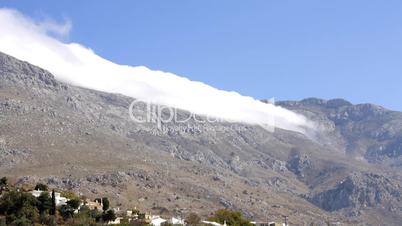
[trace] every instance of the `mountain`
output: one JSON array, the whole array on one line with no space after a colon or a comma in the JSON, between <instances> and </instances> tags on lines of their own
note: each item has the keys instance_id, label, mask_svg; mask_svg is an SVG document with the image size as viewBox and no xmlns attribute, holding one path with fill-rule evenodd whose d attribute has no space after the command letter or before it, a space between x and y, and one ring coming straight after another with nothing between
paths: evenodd
<instances>
[{"instance_id":1,"label":"mountain","mask_svg":"<svg viewBox=\"0 0 402 226\"><path fill-rule=\"evenodd\" d=\"M280 106L304 115L316 124L315 130L305 134L278 129L270 132L258 126L224 122L199 122L192 118L185 123L175 122L151 122L141 123L131 120L128 109L134 98L76 87L56 80L52 74L40 68L7 55L0 52L0 174L12 178L20 185L33 184L39 181L47 183L51 186L74 190L90 197L107 196L114 200L114 204L123 208L136 206L145 210L163 214L185 215L193 211L206 215L217 209L228 208L242 211L247 217L257 220L282 220L286 215L292 225L301 225L314 222L323 225L327 222L341 222L354 225L398 225L402 220L401 181L402 113L388 110L371 104L354 105L344 100L324 100L313 98L297 101L278 102ZM147 118L148 107L144 103L135 105L132 112L139 118ZM191 115L185 111L177 111L178 118L185 119ZM164 118L169 117L168 111L161 111Z\"/></svg>"},{"instance_id":2,"label":"mountain","mask_svg":"<svg viewBox=\"0 0 402 226\"><path fill-rule=\"evenodd\" d=\"M278 103L282 106L310 116L323 125L326 125L326 130L332 132L332 139L339 146L334 146L343 151L348 155L357 158L363 159L371 163L381 163L396 167L401 166L402 152L402 116L401 112L391 111L377 105L369 104L364 104L354 105L342 99L336 99L327 101L314 98L310 98L299 102L289 101Z\"/></svg>"}]
</instances>

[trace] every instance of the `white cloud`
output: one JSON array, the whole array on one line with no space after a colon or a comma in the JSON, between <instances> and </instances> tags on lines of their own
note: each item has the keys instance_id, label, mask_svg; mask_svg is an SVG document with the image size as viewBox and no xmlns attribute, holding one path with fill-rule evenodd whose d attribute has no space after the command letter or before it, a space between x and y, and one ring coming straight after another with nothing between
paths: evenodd
<instances>
[{"instance_id":1,"label":"white cloud","mask_svg":"<svg viewBox=\"0 0 402 226\"><path fill-rule=\"evenodd\" d=\"M37 26L41 28L43 32L54 34L58 36L63 37L67 36L70 32L72 28L72 23L70 19L66 18L64 21L64 23L58 23L51 19L49 18L45 18L47 19L40 21L41 22L37 23Z\"/></svg>"},{"instance_id":2,"label":"white cloud","mask_svg":"<svg viewBox=\"0 0 402 226\"><path fill-rule=\"evenodd\" d=\"M238 93L219 90L200 82L195 82L183 77L170 73L159 71L154 71L142 66L129 66L116 64L97 55L90 49L76 43L64 43L50 36L48 32L54 32L60 35L67 35L71 28L71 21L61 25L54 22L37 22L12 9L0 9L0 51L29 62L52 72L57 79L74 85L107 92L118 93L146 101L150 100L165 105L187 110L197 114L221 118L234 121L265 126L275 126L283 129L303 132L313 126L302 116L277 106L263 103L250 97L242 96Z\"/></svg>"}]
</instances>

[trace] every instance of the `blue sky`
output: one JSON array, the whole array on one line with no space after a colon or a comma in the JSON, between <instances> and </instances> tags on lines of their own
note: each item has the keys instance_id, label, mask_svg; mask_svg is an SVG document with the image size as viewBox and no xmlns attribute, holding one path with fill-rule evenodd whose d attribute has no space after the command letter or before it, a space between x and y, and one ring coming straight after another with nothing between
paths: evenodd
<instances>
[{"instance_id":1,"label":"blue sky","mask_svg":"<svg viewBox=\"0 0 402 226\"><path fill-rule=\"evenodd\" d=\"M0 6L16 9L27 15L39 19L49 17L61 22L66 18L71 19L73 27L69 37L64 41L81 43L91 48L98 54L117 63L132 65L143 65L155 70L169 71L226 90L231 90L260 99L274 97L278 100L299 99L310 97L332 98L341 97L356 103L368 102L382 105L392 109L402 110L402 88L402 1L321 1L271 1L267 0L255 1L246 1L204 0L200 1L184 0L155 1L151 0L137 1L58 1L44 0L40 1L2 0Z\"/></svg>"}]
</instances>

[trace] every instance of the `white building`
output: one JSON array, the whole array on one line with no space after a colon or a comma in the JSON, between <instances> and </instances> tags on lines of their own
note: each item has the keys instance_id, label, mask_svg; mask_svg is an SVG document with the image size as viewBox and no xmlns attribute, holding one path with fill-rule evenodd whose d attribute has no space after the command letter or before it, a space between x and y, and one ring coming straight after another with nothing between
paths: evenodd
<instances>
[{"instance_id":1,"label":"white building","mask_svg":"<svg viewBox=\"0 0 402 226\"><path fill-rule=\"evenodd\" d=\"M69 200L70 199L65 198L67 197L62 197L60 193L56 192L55 191L55 196L56 206L59 206L66 205ZM50 194L51 196L51 193Z\"/></svg>"},{"instance_id":2,"label":"white building","mask_svg":"<svg viewBox=\"0 0 402 226\"><path fill-rule=\"evenodd\" d=\"M35 191L31 191L31 193L35 198L36 196L36 198L40 196L43 191L39 190L33 190Z\"/></svg>"},{"instance_id":3,"label":"white building","mask_svg":"<svg viewBox=\"0 0 402 226\"><path fill-rule=\"evenodd\" d=\"M55 198L56 206L60 206L68 204L66 202L70 200L65 197L62 197L60 193L56 192L55 193ZM30 192L32 193L31 194L35 197L36 197L36 198L40 196L44 191L38 190L34 190ZM48 193L51 198L51 193L53 192L48 192Z\"/></svg>"},{"instance_id":4,"label":"white building","mask_svg":"<svg viewBox=\"0 0 402 226\"><path fill-rule=\"evenodd\" d=\"M128 217L132 217L133 215L133 211L131 210L127 210L126 213L127 218Z\"/></svg>"},{"instance_id":5,"label":"white building","mask_svg":"<svg viewBox=\"0 0 402 226\"><path fill-rule=\"evenodd\" d=\"M108 224L111 225L121 224L121 220L123 220L123 218L122 217L118 217L113 221L109 221Z\"/></svg>"},{"instance_id":6,"label":"white building","mask_svg":"<svg viewBox=\"0 0 402 226\"><path fill-rule=\"evenodd\" d=\"M172 217L172 218L168 221L174 225L185 225L185 223L184 219Z\"/></svg>"},{"instance_id":7,"label":"white building","mask_svg":"<svg viewBox=\"0 0 402 226\"><path fill-rule=\"evenodd\" d=\"M156 226L162 226L160 225L168 220L163 219L159 216L152 216L151 225Z\"/></svg>"}]
</instances>

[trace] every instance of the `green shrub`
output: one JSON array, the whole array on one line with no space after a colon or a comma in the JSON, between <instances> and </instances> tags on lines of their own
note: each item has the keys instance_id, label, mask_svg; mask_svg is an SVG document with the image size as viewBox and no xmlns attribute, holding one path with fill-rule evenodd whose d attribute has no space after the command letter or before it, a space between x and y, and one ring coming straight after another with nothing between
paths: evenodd
<instances>
[{"instance_id":1,"label":"green shrub","mask_svg":"<svg viewBox=\"0 0 402 226\"><path fill-rule=\"evenodd\" d=\"M215 212L213 216L208 219L210 221L214 221L223 224L225 221L228 225L233 226L251 226L252 224L243 216L241 212L223 209Z\"/></svg>"}]
</instances>

